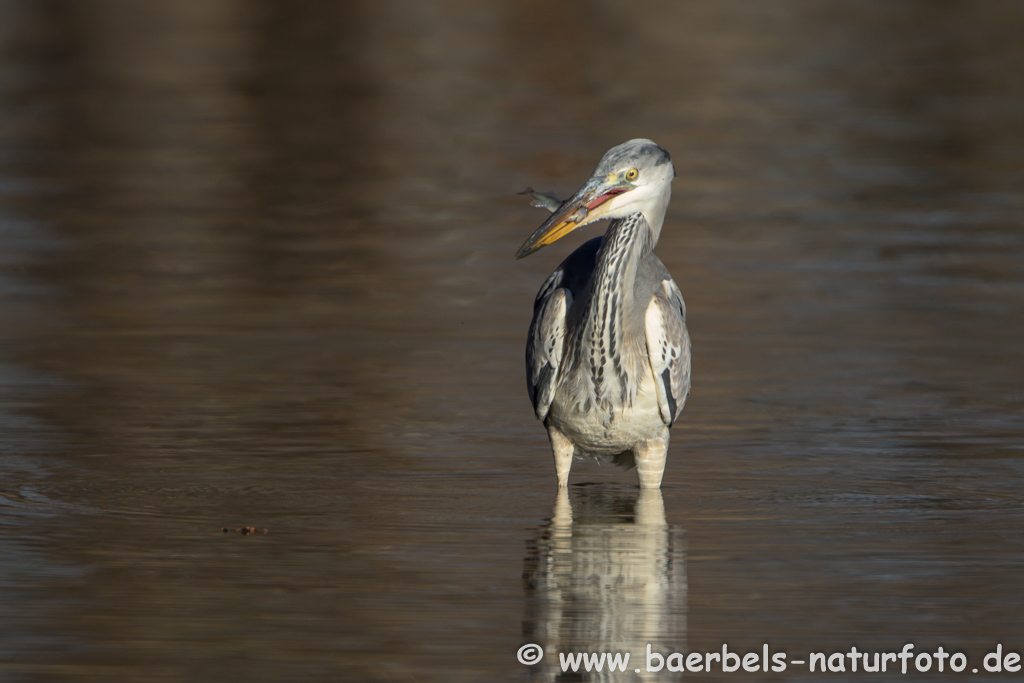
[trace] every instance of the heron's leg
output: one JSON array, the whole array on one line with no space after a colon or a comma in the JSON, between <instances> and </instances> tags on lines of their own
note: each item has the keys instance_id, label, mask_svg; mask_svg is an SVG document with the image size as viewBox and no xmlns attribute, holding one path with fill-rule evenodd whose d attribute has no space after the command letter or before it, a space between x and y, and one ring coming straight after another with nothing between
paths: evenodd
<instances>
[{"instance_id":1,"label":"heron's leg","mask_svg":"<svg viewBox=\"0 0 1024 683\"><path fill-rule=\"evenodd\" d=\"M555 463L559 487L566 487L568 482L569 473L571 468L574 451L574 447L571 441L548 420L546 425L553 452Z\"/></svg>"},{"instance_id":2,"label":"heron's leg","mask_svg":"<svg viewBox=\"0 0 1024 683\"><path fill-rule=\"evenodd\" d=\"M641 488L660 488L666 461L669 439L669 431L667 427L662 427L661 431L655 436L637 445L634 449L634 456L636 463L639 481Z\"/></svg>"}]
</instances>

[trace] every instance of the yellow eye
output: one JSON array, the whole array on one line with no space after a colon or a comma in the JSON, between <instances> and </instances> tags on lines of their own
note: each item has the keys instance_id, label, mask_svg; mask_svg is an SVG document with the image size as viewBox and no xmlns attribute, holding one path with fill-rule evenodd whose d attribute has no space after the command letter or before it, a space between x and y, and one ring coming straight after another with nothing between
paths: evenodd
<instances>
[{"instance_id":1,"label":"yellow eye","mask_svg":"<svg viewBox=\"0 0 1024 683\"><path fill-rule=\"evenodd\" d=\"M630 181L634 181L638 178L639 172L636 168L630 168L625 174L625 178Z\"/></svg>"}]
</instances>

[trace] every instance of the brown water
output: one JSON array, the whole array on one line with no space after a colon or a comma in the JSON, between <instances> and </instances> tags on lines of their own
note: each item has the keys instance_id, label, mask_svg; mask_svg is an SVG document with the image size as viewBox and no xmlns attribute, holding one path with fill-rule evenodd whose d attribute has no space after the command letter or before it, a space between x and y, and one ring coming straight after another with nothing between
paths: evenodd
<instances>
[{"instance_id":1,"label":"brown water","mask_svg":"<svg viewBox=\"0 0 1024 683\"><path fill-rule=\"evenodd\" d=\"M731 651L814 652L947 650L970 658L965 673L809 674L806 664L778 673L686 673L686 679L1001 680L980 664L996 644L1024 653L1024 9L1019 2L753 1L628 3L448 2L249 3L232 0L0 2L0 680L520 681L558 678L557 652ZM634 473L576 464L568 499L557 499L550 451L526 399L521 358L533 297L544 277L582 238L573 237L518 264L511 255L544 217L514 193L529 185L567 196L611 145L642 135L671 151L679 179L658 252L686 296L693 344L694 390L674 434L662 496L639 498ZM549 656L533 669L515 660L524 642L546 646ZM632 673L589 679L677 681L680 673Z\"/></svg>"}]
</instances>

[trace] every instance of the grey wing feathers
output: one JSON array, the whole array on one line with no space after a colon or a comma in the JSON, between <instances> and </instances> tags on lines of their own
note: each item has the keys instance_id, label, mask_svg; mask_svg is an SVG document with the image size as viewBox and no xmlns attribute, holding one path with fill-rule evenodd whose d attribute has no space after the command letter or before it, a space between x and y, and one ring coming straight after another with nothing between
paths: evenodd
<instances>
[{"instance_id":1,"label":"grey wing feathers","mask_svg":"<svg viewBox=\"0 0 1024 683\"><path fill-rule=\"evenodd\" d=\"M646 312L645 323L648 352L658 394L659 409L664 423L670 427L682 411L690 389L690 341L685 322L685 305L679 289L671 279L665 279L655 290Z\"/></svg>"},{"instance_id":2,"label":"grey wing feathers","mask_svg":"<svg viewBox=\"0 0 1024 683\"><path fill-rule=\"evenodd\" d=\"M544 420L552 403L564 350L564 341L566 326L566 313L572 301L572 295L567 288L557 287L561 272L557 271L542 288L535 305L534 317L529 332L526 353L528 391L538 419Z\"/></svg>"}]
</instances>

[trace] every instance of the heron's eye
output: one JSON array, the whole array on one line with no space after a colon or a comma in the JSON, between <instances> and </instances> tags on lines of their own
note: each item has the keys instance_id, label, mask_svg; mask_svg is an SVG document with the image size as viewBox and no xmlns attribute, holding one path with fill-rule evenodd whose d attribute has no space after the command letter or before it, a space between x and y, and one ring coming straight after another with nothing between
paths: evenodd
<instances>
[{"instance_id":1,"label":"heron's eye","mask_svg":"<svg viewBox=\"0 0 1024 683\"><path fill-rule=\"evenodd\" d=\"M625 174L625 178L630 181L634 181L638 178L639 172L636 168L630 168Z\"/></svg>"}]
</instances>

